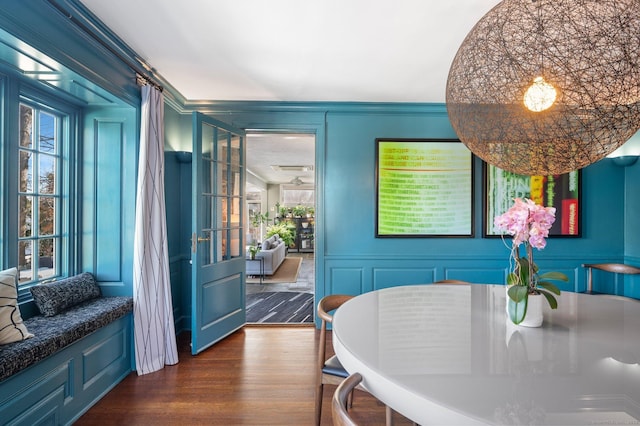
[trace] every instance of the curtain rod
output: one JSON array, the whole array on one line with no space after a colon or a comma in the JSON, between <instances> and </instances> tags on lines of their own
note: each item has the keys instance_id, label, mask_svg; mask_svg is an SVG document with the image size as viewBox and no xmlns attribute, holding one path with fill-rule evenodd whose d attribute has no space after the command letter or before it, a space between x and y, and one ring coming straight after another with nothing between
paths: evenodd
<instances>
[{"instance_id":1,"label":"curtain rod","mask_svg":"<svg viewBox=\"0 0 640 426\"><path fill-rule=\"evenodd\" d=\"M149 78L136 72L136 82L138 86L142 86L149 85L153 87L162 93L163 91L163 87Z\"/></svg>"}]
</instances>

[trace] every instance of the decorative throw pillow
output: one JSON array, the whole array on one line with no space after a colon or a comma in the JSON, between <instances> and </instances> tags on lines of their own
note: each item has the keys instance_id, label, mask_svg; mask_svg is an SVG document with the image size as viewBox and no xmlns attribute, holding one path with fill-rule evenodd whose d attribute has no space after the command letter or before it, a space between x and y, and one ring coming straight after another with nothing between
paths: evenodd
<instances>
[{"instance_id":1,"label":"decorative throw pillow","mask_svg":"<svg viewBox=\"0 0 640 426\"><path fill-rule=\"evenodd\" d=\"M37 306L42 315L47 316L53 316L65 310L82 302L95 298L100 297L101 293L100 289L91 273L85 272L78 275L55 282L33 286L30 290Z\"/></svg>"},{"instance_id":2,"label":"decorative throw pillow","mask_svg":"<svg viewBox=\"0 0 640 426\"><path fill-rule=\"evenodd\" d=\"M0 272L0 345L23 340L34 336L29 332L23 323L17 302L17 294L18 272L15 267Z\"/></svg>"},{"instance_id":3,"label":"decorative throw pillow","mask_svg":"<svg viewBox=\"0 0 640 426\"><path fill-rule=\"evenodd\" d=\"M265 240L262 244L261 246L261 250L267 250L271 249L271 244L269 240Z\"/></svg>"}]
</instances>

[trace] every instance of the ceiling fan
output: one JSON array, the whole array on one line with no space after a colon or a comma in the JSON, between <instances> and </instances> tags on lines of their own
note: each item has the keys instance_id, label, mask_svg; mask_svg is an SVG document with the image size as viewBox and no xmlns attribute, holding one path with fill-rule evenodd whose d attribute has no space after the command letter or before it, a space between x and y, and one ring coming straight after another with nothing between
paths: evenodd
<instances>
[{"instance_id":1,"label":"ceiling fan","mask_svg":"<svg viewBox=\"0 0 640 426\"><path fill-rule=\"evenodd\" d=\"M304 184L304 181L301 180L300 177L297 176L291 180L290 183L293 184L297 186Z\"/></svg>"}]
</instances>

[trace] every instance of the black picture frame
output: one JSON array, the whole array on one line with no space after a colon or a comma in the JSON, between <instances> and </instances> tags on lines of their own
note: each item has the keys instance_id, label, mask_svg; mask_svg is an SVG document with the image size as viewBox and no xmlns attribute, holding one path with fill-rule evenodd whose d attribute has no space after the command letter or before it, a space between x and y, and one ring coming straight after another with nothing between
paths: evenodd
<instances>
[{"instance_id":1,"label":"black picture frame","mask_svg":"<svg viewBox=\"0 0 640 426\"><path fill-rule=\"evenodd\" d=\"M473 162L473 155L459 139L411 139L379 138L375 141L375 187L376 201L375 238L444 237L474 237Z\"/></svg>"},{"instance_id":2,"label":"black picture frame","mask_svg":"<svg viewBox=\"0 0 640 426\"><path fill-rule=\"evenodd\" d=\"M581 170L560 175L538 176L527 176L508 172L483 161L483 184L484 204L483 237L501 237L503 233L495 229L493 221L495 217L507 211L513 204L515 198L530 198L538 204L556 208L556 219L549 233L549 237L581 237L581 199L582 193L581 189L582 175Z\"/></svg>"}]
</instances>

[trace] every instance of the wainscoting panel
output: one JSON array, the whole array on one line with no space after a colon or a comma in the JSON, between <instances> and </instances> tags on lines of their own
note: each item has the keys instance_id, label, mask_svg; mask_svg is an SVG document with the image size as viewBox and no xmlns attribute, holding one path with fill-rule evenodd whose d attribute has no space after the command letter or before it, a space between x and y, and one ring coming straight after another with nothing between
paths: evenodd
<instances>
[{"instance_id":1,"label":"wainscoting panel","mask_svg":"<svg viewBox=\"0 0 640 426\"><path fill-rule=\"evenodd\" d=\"M462 280L478 284L505 284L508 271L508 259L480 259L476 260L447 258L435 259L408 259L374 258L367 257L359 259L353 258L325 258L325 269L327 279L324 286L324 294L317 294L318 298L328 294L359 294L380 289L402 285L429 284L439 280L448 279ZM557 260L544 260L544 267L541 272L550 271L564 272L570 278L568 283L558 283L561 291L585 291L585 271L581 266L569 265L565 262Z\"/></svg>"},{"instance_id":2,"label":"wainscoting panel","mask_svg":"<svg viewBox=\"0 0 640 426\"><path fill-rule=\"evenodd\" d=\"M373 289L375 290L402 285L431 283L435 281L436 273L436 268L383 268L373 267Z\"/></svg>"},{"instance_id":3,"label":"wainscoting panel","mask_svg":"<svg viewBox=\"0 0 640 426\"><path fill-rule=\"evenodd\" d=\"M357 295L368 291L365 287L363 280L364 274L364 268L360 267L336 267L334 268L329 268L329 272L330 282L326 294L346 294Z\"/></svg>"},{"instance_id":4,"label":"wainscoting panel","mask_svg":"<svg viewBox=\"0 0 640 426\"><path fill-rule=\"evenodd\" d=\"M466 281L471 283L492 284L501 284L505 283L507 274L508 273L507 268L462 268L456 267L454 268L444 268L444 279L452 279Z\"/></svg>"},{"instance_id":5,"label":"wainscoting panel","mask_svg":"<svg viewBox=\"0 0 640 426\"><path fill-rule=\"evenodd\" d=\"M133 266L132 258L135 221L136 163L137 153L135 108L89 108L83 118L83 143L81 149L82 156L81 195L78 200L81 207L80 228L82 239L80 243L79 270L93 273L100 285L103 296L131 295L133 291Z\"/></svg>"}]
</instances>

